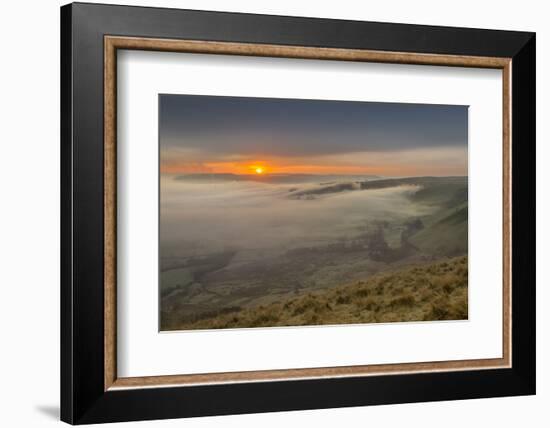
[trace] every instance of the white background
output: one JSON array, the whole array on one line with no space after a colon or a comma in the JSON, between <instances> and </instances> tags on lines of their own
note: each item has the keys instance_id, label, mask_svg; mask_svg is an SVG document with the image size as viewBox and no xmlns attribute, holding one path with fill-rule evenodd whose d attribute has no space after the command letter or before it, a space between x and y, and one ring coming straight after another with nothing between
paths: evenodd
<instances>
[{"instance_id":1,"label":"white background","mask_svg":"<svg viewBox=\"0 0 550 428\"><path fill-rule=\"evenodd\" d=\"M2 287L0 318L2 337L0 359L0 397L2 426L40 427L58 425L59 368L59 84L59 1L6 2L1 7L0 20L3 44L0 89L2 155L0 159L0 179L2 195L0 230L0 283ZM242 0L160 1L126 1L134 4L321 17L537 31L538 77L537 115L538 165L537 212L538 314L538 396L326 410L135 423L123 426L231 427L330 426L362 427L366 426L461 427L490 425L500 427L547 426L549 418L547 410L550 400L550 370L548 366L550 337L550 316L543 309L543 303L550 298L547 286L550 275L544 268L550 256L546 242L550 239L550 231L547 220L550 216L550 201L548 189L542 186L550 182L550 156L548 123L550 87L545 75L549 75L550 30L547 21L549 15L541 1L492 1L464 0L458 4L445 4L438 1L415 1L359 2L352 0L299 2L288 0L256 2Z\"/></svg>"},{"instance_id":2,"label":"white background","mask_svg":"<svg viewBox=\"0 0 550 428\"><path fill-rule=\"evenodd\" d=\"M309 60L216 56L159 52L125 51L119 53L117 74L118 166L118 300L118 374L122 377L315 367L320 367L493 358L502 357L502 223L494 220L502 218L502 162L487 163L486 159L502 159L502 70L407 65L315 61ZM158 333L158 93L265 97L467 105L469 109L469 283L469 319L465 321L299 327Z\"/></svg>"}]
</instances>

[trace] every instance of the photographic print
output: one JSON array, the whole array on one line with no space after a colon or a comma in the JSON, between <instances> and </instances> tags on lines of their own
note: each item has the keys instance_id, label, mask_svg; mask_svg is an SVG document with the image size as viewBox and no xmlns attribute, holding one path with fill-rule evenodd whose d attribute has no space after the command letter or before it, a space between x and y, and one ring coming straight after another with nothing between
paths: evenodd
<instances>
[{"instance_id":1,"label":"photographic print","mask_svg":"<svg viewBox=\"0 0 550 428\"><path fill-rule=\"evenodd\" d=\"M468 319L468 106L446 105L160 94L159 101L160 186L159 301L161 331L207 329L327 325Z\"/></svg>"}]
</instances>

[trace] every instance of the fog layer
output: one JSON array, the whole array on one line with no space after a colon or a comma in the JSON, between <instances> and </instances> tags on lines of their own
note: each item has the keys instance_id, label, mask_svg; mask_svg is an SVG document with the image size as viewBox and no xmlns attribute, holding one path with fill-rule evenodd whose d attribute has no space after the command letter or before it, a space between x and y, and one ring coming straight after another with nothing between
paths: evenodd
<instances>
[{"instance_id":1,"label":"fog layer","mask_svg":"<svg viewBox=\"0 0 550 428\"><path fill-rule=\"evenodd\" d=\"M425 205L411 203L409 195L419 190L419 186L403 186L384 189L345 191L302 199L288 197L297 190L320 187L323 183L275 184L249 181L237 182L233 181L209 183L188 182L175 180L173 176L161 176L161 245L163 257L188 256L232 249L275 249L286 250L355 236L369 223L376 221L391 221L429 214L432 209Z\"/></svg>"}]
</instances>

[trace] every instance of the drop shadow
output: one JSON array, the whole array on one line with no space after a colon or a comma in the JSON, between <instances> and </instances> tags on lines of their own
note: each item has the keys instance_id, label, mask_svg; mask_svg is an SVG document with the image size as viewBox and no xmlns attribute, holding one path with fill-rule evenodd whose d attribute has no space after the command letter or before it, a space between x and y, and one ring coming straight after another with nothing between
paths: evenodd
<instances>
[{"instance_id":1,"label":"drop shadow","mask_svg":"<svg viewBox=\"0 0 550 428\"><path fill-rule=\"evenodd\" d=\"M57 420L61 419L60 418L60 411L59 406L55 405L37 405L39 406L35 406L36 410L48 417Z\"/></svg>"}]
</instances>

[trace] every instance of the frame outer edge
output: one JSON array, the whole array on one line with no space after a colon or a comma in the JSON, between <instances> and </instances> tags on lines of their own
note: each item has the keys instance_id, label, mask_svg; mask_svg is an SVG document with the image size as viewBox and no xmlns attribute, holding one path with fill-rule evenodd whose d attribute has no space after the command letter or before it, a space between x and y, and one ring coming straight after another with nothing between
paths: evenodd
<instances>
[{"instance_id":1,"label":"frame outer edge","mask_svg":"<svg viewBox=\"0 0 550 428\"><path fill-rule=\"evenodd\" d=\"M534 224L513 229L526 234L513 254L514 263L518 257L523 272L513 271L516 287L514 298L519 295L521 302L511 308L513 313L523 318L514 322L513 369L486 371L483 377L475 371L423 375L422 382L417 374L381 381L375 376L368 386L354 377L335 381L296 381L291 388L278 382L209 387L150 389L134 391L104 391L104 364L96 356L104 352L104 341L98 339L98 330L103 328L103 313L96 315L100 298L94 285L98 275L91 271L91 280L82 275L82 263L92 268L98 260L86 264L86 258L73 264L72 256L96 256L98 239L92 239L75 220L82 222L82 191L91 193L96 203L96 183L88 184L81 179L97 170L95 144L101 138L92 126L100 123L98 102L103 99L97 71L100 39L107 34L132 35L139 34L169 38L189 38L227 41L280 43L289 39L293 43L315 40L321 27L329 27L318 44L335 47L372 45L375 50L385 50L380 44L417 45L401 37L405 32L433 36L430 40L422 39L421 48L409 51L441 53L493 53L498 57L513 57L513 111L524 119L514 116L512 133L518 137L518 123L528 135L521 138L523 150L533 150L528 154L511 146L516 175L526 173L530 176L513 185L512 199L519 205L523 220L533 221L534 189L525 189L525 184L534 183L534 140L534 117L535 85L535 54L533 33L353 22L331 20L147 8L79 3L61 7L61 219L61 402L61 420L71 423L90 423L306 409L533 394L535 390L534 257ZM389 41L354 39L364 28L391 36ZM288 26L289 32L279 34L274 31L277 25ZM521 85L529 92L519 99L515 95ZM91 248L82 248L82 234L91 241ZM222 26L212 28L204 26L206 19ZM91 156L90 170L80 150ZM100 226L90 217L91 228L98 233ZM478 389L469 390L469 384L481 381ZM520 343L517 333L527 334ZM84 101L92 103L85 108L79 104ZM343 24L351 29L342 33ZM437 33L444 36L440 43ZM73 111L77 109L73 126ZM246 397L252 401L242 404ZM302 30L295 32L300 23Z\"/></svg>"},{"instance_id":2,"label":"frame outer edge","mask_svg":"<svg viewBox=\"0 0 550 428\"><path fill-rule=\"evenodd\" d=\"M523 394L536 394L536 388L536 224L536 52L536 33L531 33L529 39L512 59L512 109L513 113L511 130L512 140L512 173L514 177L512 184L512 233L515 244L512 248L512 257L514 264L512 271L512 296L513 371L519 378ZM519 169L521 173L513 172Z\"/></svg>"},{"instance_id":3,"label":"frame outer edge","mask_svg":"<svg viewBox=\"0 0 550 428\"><path fill-rule=\"evenodd\" d=\"M73 247L72 243L73 235L73 213L72 208L73 176L73 143L72 139L73 131L72 121L73 99L73 76L72 69L73 57L72 4L60 7L60 21L61 25L60 38L60 128L61 132L60 151L60 163L61 167L60 182L61 191L60 204L60 228L61 232L60 253L60 272L61 282L60 321L61 325L60 346L60 420L69 423L74 423L74 398L73 329Z\"/></svg>"}]
</instances>

